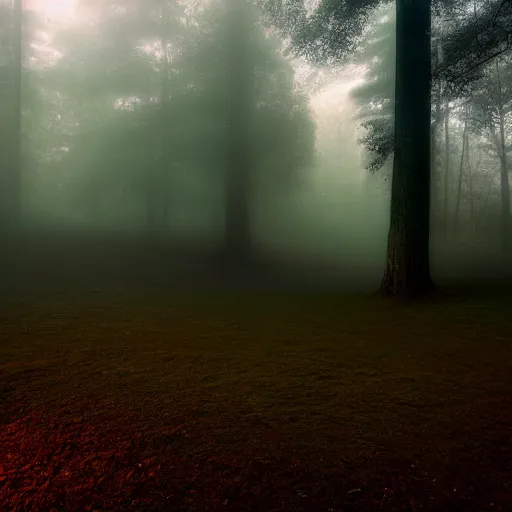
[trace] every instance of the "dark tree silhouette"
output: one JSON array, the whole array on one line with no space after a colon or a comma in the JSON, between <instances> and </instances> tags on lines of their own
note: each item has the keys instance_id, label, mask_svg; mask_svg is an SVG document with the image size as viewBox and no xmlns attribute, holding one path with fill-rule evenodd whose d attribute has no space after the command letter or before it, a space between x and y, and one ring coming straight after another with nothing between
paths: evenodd
<instances>
[{"instance_id":1,"label":"dark tree silhouette","mask_svg":"<svg viewBox=\"0 0 512 512\"><path fill-rule=\"evenodd\" d=\"M6 52L3 59L0 58L0 133L3 150L0 159L1 173L0 190L0 228L4 231L16 231L20 226L21 192L21 115L23 48L22 29L23 19L22 0L15 0L10 7L4 5L0 7L0 31L6 36L5 44Z\"/></svg>"}]
</instances>

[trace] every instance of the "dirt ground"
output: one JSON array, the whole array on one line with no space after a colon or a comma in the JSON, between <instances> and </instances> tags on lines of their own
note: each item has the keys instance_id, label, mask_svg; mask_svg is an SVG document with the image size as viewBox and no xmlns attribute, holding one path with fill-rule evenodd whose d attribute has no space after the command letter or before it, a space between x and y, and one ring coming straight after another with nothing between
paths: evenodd
<instances>
[{"instance_id":1,"label":"dirt ground","mask_svg":"<svg viewBox=\"0 0 512 512\"><path fill-rule=\"evenodd\" d=\"M75 292L4 296L0 304L0 510L4 511L332 511L461 511L512 510L512 302L509 297L474 294L406 306L367 296L330 293L225 292L179 293L82 290Z\"/></svg>"}]
</instances>

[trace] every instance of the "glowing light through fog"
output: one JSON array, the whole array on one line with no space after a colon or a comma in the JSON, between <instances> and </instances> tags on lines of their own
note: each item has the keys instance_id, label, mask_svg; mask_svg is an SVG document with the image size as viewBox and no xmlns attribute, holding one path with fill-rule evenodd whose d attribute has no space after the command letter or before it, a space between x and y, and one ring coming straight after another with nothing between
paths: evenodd
<instances>
[{"instance_id":1,"label":"glowing light through fog","mask_svg":"<svg viewBox=\"0 0 512 512\"><path fill-rule=\"evenodd\" d=\"M63 20L73 17L76 11L77 0L26 0L24 3L24 9L39 12L52 19Z\"/></svg>"}]
</instances>

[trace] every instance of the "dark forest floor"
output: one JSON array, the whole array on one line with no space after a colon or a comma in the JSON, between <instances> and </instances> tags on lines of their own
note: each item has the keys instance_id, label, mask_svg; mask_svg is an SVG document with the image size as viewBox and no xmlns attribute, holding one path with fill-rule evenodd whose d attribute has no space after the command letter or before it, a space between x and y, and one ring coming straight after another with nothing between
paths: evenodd
<instances>
[{"instance_id":1,"label":"dark forest floor","mask_svg":"<svg viewBox=\"0 0 512 512\"><path fill-rule=\"evenodd\" d=\"M20 294L0 302L0 510L4 511L250 511L461 511L512 510L512 299L503 297L453 298L406 306L371 297L321 293L194 293L168 294L88 291L44 296Z\"/></svg>"},{"instance_id":2,"label":"dark forest floor","mask_svg":"<svg viewBox=\"0 0 512 512\"><path fill-rule=\"evenodd\" d=\"M358 268L356 261L336 268L273 256L256 262L249 275L226 281L223 266L202 246L111 234L40 233L2 245L0 266L3 270L0 286L0 511L245 511L461 511L512 510L512 301L502 265L482 265L489 273L471 286L452 285L444 289L454 294L408 306L361 294L377 287L381 269ZM454 258L448 273L463 280L476 272L467 259Z\"/></svg>"}]
</instances>

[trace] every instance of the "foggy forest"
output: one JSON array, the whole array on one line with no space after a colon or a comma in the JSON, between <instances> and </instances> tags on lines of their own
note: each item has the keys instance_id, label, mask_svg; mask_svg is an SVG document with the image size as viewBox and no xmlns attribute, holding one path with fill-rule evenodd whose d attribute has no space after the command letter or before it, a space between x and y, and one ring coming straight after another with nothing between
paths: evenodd
<instances>
[{"instance_id":1,"label":"foggy forest","mask_svg":"<svg viewBox=\"0 0 512 512\"><path fill-rule=\"evenodd\" d=\"M454 511L512 510L512 300L511 160L512 144L512 1L501 0L0 0L0 512L102 511Z\"/></svg>"}]
</instances>

